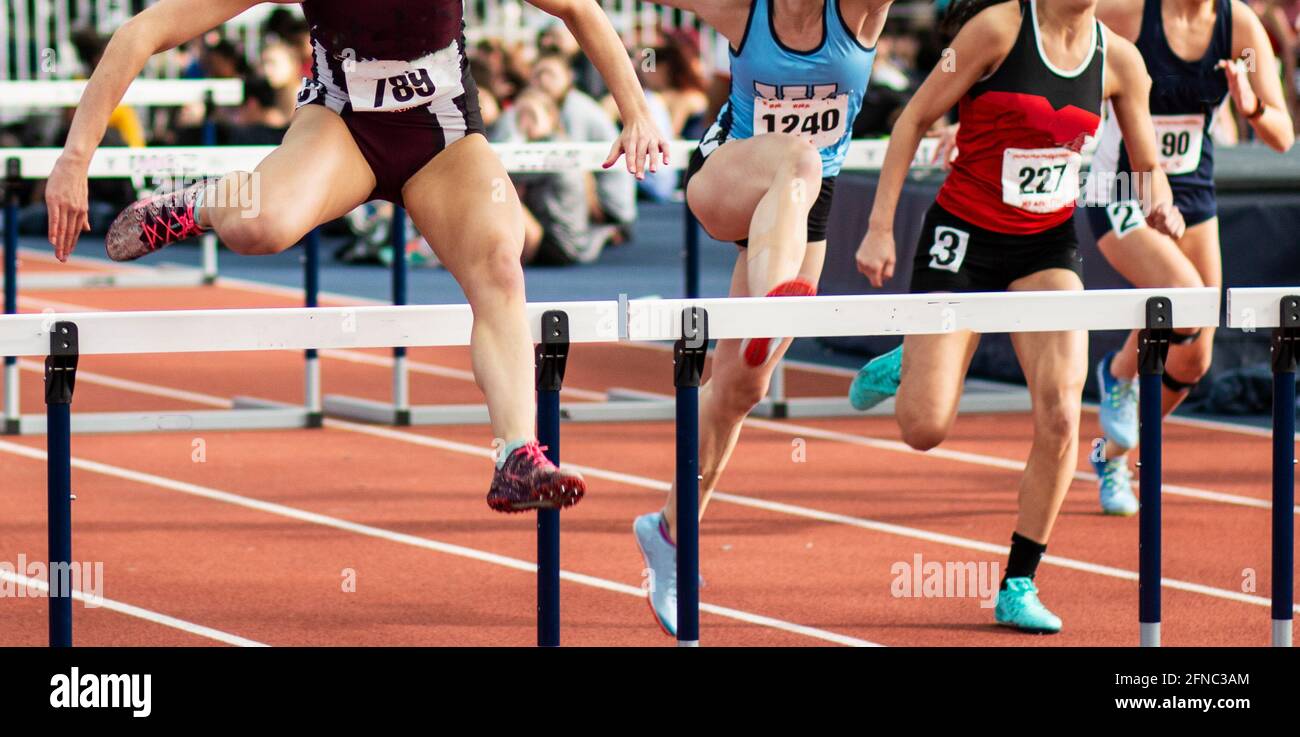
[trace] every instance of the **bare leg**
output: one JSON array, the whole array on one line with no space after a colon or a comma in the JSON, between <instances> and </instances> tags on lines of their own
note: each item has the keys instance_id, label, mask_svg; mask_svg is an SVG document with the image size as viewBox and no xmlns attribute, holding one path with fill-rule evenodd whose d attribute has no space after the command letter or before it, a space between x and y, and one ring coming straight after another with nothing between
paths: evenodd
<instances>
[{"instance_id":1,"label":"bare leg","mask_svg":"<svg viewBox=\"0 0 1300 737\"><path fill-rule=\"evenodd\" d=\"M1082 392L1087 373L1087 334L1084 330L1013 334L1012 340L1031 394L1034 429L1033 441L1019 491L1019 513L1016 530L1021 536L1045 545L1076 470ZM1049 269L1018 280L1011 285L1010 291L1053 290L1080 290L1083 286L1077 275L1065 269Z\"/></svg>"},{"instance_id":2,"label":"bare leg","mask_svg":"<svg viewBox=\"0 0 1300 737\"><path fill-rule=\"evenodd\" d=\"M471 351L474 374L487 402L494 437L504 442L535 439L534 348L526 317L524 279L520 261L524 238L524 216L517 194L503 166L484 137L475 133L453 144L411 178L403 190L403 197L419 230L425 234L443 266L458 280L474 313Z\"/></svg>"},{"instance_id":3,"label":"bare leg","mask_svg":"<svg viewBox=\"0 0 1300 737\"><path fill-rule=\"evenodd\" d=\"M928 450L937 446L945 439L955 420L966 373L979 341L979 335L968 331L956 331L948 334L932 335L909 335L905 337L899 388L896 398L895 413L905 443L918 450Z\"/></svg>"},{"instance_id":4,"label":"bare leg","mask_svg":"<svg viewBox=\"0 0 1300 737\"><path fill-rule=\"evenodd\" d=\"M213 228L226 246L241 254L258 255L277 253L291 247L316 226L342 216L366 200L375 185L375 178L342 119L335 113L319 105L308 105L298 110L283 142L252 172L234 172L208 188L198 219L201 225Z\"/></svg>"},{"instance_id":5,"label":"bare leg","mask_svg":"<svg viewBox=\"0 0 1300 737\"><path fill-rule=\"evenodd\" d=\"M772 373L792 341L787 339L780 343L772 360L758 367L747 366L741 355L739 340L719 340L714 351L710 377L700 390L700 461L701 475L699 512L702 517L738 440L743 422L749 412L766 394ZM815 283L819 277L824 259L825 241L809 244L805 260L797 274ZM739 254L733 274L730 296L749 296L747 260ZM677 540L676 487L669 492L663 512L672 539Z\"/></svg>"},{"instance_id":6,"label":"bare leg","mask_svg":"<svg viewBox=\"0 0 1300 737\"><path fill-rule=\"evenodd\" d=\"M811 145L795 137L783 134L766 134L752 138L727 142L710 155L702 169L691 179L687 193L688 201L706 230L717 239L734 241L748 238L746 287L750 295L763 296L778 285L799 275L805 262L808 214L820 191L822 173L820 155Z\"/></svg>"},{"instance_id":7,"label":"bare leg","mask_svg":"<svg viewBox=\"0 0 1300 737\"><path fill-rule=\"evenodd\" d=\"M1108 233L1098 245L1109 262L1137 288L1218 286L1223 283L1217 217L1188 229L1178 243L1148 228L1138 229L1121 240ZM1170 377L1192 385L1208 371L1212 355L1214 328L1205 328L1195 341L1170 346L1166 369ZM1132 382L1138 375L1138 334L1135 330L1111 363L1112 375L1123 380ZM1168 416L1188 394L1164 387L1162 393L1163 413ZM1106 458L1116 458L1129 450L1107 441Z\"/></svg>"}]
</instances>

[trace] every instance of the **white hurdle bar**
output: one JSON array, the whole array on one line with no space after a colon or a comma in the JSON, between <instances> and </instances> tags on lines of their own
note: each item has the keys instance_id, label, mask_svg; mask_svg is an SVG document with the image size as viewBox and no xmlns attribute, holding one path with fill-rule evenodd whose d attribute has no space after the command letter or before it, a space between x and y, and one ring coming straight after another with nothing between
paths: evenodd
<instances>
[{"instance_id":1,"label":"white hurdle bar","mask_svg":"<svg viewBox=\"0 0 1300 737\"><path fill-rule=\"evenodd\" d=\"M244 100L244 82L238 78L189 80L173 79L137 79L131 83L121 103L128 106L177 107L193 104L213 104L223 106L240 105ZM0 80L0 110L77 107L88 82L80 80Z\"/></svg>"}]
</instances>

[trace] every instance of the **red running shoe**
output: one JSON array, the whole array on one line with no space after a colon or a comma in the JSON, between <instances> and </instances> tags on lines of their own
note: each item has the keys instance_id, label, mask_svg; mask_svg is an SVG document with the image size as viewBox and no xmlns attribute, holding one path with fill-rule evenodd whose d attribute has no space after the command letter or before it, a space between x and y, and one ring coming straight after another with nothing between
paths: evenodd
<instances>
[{"instance_id":1,"label":"red running shoe","mask_svg":"<svg viewBox=\"0 0 1300 737\"><path fill-rule=\"evenodd\" d=\"M195 201L200 191L212 182L204 181L178 191L141 200L126 208L113 222L106 237L106 251L113 261L131 261L169 245L199 235L204 232L198 225L194 209Z\"/></svg>"},{"instance_id":2,"label":"red running shoe","mask_svg":"<svg viewBox=\"0 0 1300 737\"><path fill-rule=\"evenodd\" d=\"M744 360L747 365L754 368L760 367L767 363L782 339L763 337L761 338L746 338L741 345L741 352ZM767 293L766 297L801 296L815 296L817 291L815 285L802 278L796 278L780 284Z\"/></svg>"},{"instance_id":3,"label":"red running shoe","mask_svg":"<svg viewBox=\"0 0 1300 737\"><path fill-rule=\"evenodd\" d=\"M582 499L586 490L585 481L578 473L556 467L542 452L546 449L533 441L516 449L495 472L487 500L488 505L495 511L506 513L523 512L541 508L558 509L572 506Z\"/></svg>"}]
</instances>

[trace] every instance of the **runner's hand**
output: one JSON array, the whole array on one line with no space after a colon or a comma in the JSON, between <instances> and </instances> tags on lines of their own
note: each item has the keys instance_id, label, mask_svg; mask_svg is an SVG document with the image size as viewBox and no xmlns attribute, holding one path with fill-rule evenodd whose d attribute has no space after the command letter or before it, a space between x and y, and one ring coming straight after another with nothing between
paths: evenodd
<instances>
[{"instance_id":1,"label":"runner's hand","mask_svg":"<svg viewBox=\"0 0 1300 737\"><path fill-rule=\"evenodd\" d=\"M859 271L867 277L873 287L879 288L893 276L896 256L893 234L869 228L856 254L856 260Z\"/></svg>"},{"instance_id":2,"label":"runner's hand","mask_svg":"<svg viewBox=\"0 0 1300 737\"><path fill-rule=\"evenodd\" d=\"M1176 240L1181 238L1185 230L1185 223L1180 211L1171 203L1165 202L1154 205L1146 218L1148 225L1154 229Z\"/></svg>"},{"instance_id":3,"label":"runner's hand","mask_svg":"<svg viewBox=\"0 0 1300 737\"><path fill-rule=\"evenodd\" d=\"M88 185L87 166L60 156L46 184L45 197L48 213L48 237L59 261L65 262L72 253L81 233L90 229L88 217Z\"/></svg>"},{"instance_id":4,"label":"runner's hand","mask_svg":"<svg viewBox=\"0 0 1300 737\"><path fill-rule=\"evenodd\" d=\"M622 155L626 161L627 170L639 180L644 180L646 171L657 172L660 165L669 165L669 143L647 115L625 120L623 129L617 141L613 145L602 168L610 169Z\"/></svg>"}]
</instances>

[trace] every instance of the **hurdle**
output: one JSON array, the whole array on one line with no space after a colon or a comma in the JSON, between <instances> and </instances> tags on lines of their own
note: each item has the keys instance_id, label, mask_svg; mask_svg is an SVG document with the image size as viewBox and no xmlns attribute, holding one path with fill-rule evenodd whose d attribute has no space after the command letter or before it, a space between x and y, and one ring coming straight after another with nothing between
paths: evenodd
<instances>
[{"instance_id":1,"label":"hurdle","mask_svg":"<svg viewBox=\"0 0 1300 737\"><path fill-rule=\"evenodd\" d=\"M1271 367L1273 374L1272 438L1271 608L1272 616L1271 644L1276 647L1291 647L1293 635L1294 569L1294 534L1296 406L1296 378L1297 358L1300 354L1300 286L1276 288L1232 288L1228 290L1227 326L1248 331L1271 327Z\"/></svg>"},{"instance_id":2,"label":"hurdle","mask_svg":"<svg viewBox=\"0 0 1300 737\"><path fill-rule=\"evenodd\" d=\"M676 391L678 508L692 520L698 488L698 387L709 340L763 337L832 337L862 335L940 334L966 329L982 333L1078 330L1142 330L1139 364L1143 383L1158 388L1172 329L1212 327L1219 324L1219 289L1198 289L1083 291L680 300L633 300L529 304L527 310L538 355L539 432L559 455L558 393L570 342L675 341L674 380ZM474 317L467 305L249 309L146 312L0 316L0 351L11 356L46 356L51 566L70 561L70 409L77 359L81 354L111 354L457 346L468 345ZM1139 641L1144 647L1160 645L1161 418L1159 391L1142 391L1140 415L1142 420L1139 606ZM541 646L559 644L558 557L558 518L539 517L538 641ZM683 646L699 645L698 526L683 518L678 541L678 643ZM51 589L51 645L71 644L71 593ZM1292 318L1300 322L1300 302L1291 297Z\"/></svg>"},{"instance_id":3,"label":"hurdle","mask_svg":"<svg viewBox=\"0 0 1300 737\"><path fill-rule=\"evenodd\" d=\"M74 431L98 433L205 430L314 428L321 425L321 379L318 354L313 350L305 351L303 405L293 405L255 397L233 396L231 409L155 412L110 412L80 413L73 419ZM274 148L269 146L227 147L200 146L145 149L106 146L96 151L88 169L90 178L177 176L216 176L236 170L252 171ZM17 313L17 181L47 178L62 150L55 148L27 148L6 153L6 227L4 236L5 314ZM63 286L151 287L196 285L194 269L142 269L122 274L75 277ZM4 373L4 433L9 434L37 434L47 431L45 416L21 414L19 366L15 357L6 355ZM318 305L320 236L317 228L304 239L304 305L311 308ZM68 282L59 275L53 275L47 284ZM38 277L23 277L23 287Z\"/></svg>"},{"instance_id":4,"label":"hurdle","mask_svg":"<svg viewBox=\"0 0 1300 737\"><path fill-rule=\"evenodd\" d=\"M208 233L201 239L202 263L200 269L145 267L119 267L122 273L64 274L41 274L24 277L23 286L27 289L64 289L110 287L137 288L205 285L213 283L218 275L218 244L214 234ZM216 129L212 114L213 107L242 104L244 97L243 79L183 80L159 79L138 79L129 86L121 104L146 107L178 107L193 104L204 104L207 113L203 129L204 147L215 145ZM0 81L0 109L32 109L76 107L79 103L87 82L67 80ZM6 161L6 188L17 188L19 180L25 178L46 179L61 149L53 149L53 158L24 162L25 148L3 154ZM131 178L138 191L143 188L143 179L149 171L128 168L120 173L92 173L91 178ZM16 237L12 243L6 242L6 249L17 249ZM170 171L169 175L187 175L185 171ZM194 174L226 173L228 169ZM152 149L127 149L138 154ZM15 159L19 162L15 170L9 162ZM5 280L14 278L6 272Z\"/></svg>"},{"instance_id":5,"label":"hurdle","mask_svg":"<svg viewBox=\"0 0 1300 737\"><path fill-rule=\"evenodd\" d=\"M48 538L51 577L49 595L49 642L52 647L72 646L72 594L70 581L53 573L68 570L71 563L71 434L77 429L70 413L79 356L227 351L303 350L468 345L474 317L467 306L438 306L291 308L138 312L108 312L6 315L0 318L0 352L15 356L44 356L46 361ZM558 395L570 343L608 342L619 339L619 302L528 304L534 342L538 344L538 432L554 462L560 458ZM538 645L559 646L559 510L542 510L538 522Z\"/></svg>"}]
</instances>

